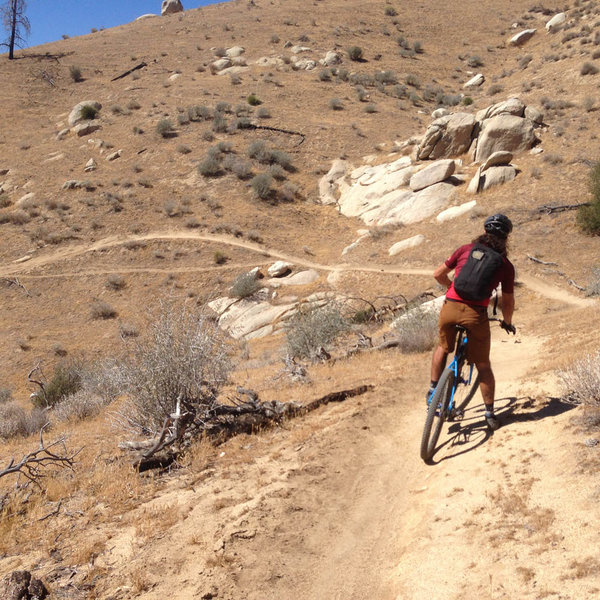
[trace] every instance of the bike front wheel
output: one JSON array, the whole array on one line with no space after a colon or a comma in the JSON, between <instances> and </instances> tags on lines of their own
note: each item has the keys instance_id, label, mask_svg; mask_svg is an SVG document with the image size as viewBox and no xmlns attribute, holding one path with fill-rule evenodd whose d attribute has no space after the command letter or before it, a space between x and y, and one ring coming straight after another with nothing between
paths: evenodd
<instances>
[{"instance_id":1,"label":"bike front wheel","mask_svg":"<svg viewBox=\"0 0 600 600\"><path fill-rule=\"evenodd\" d=\"M456 383L453 405L454 405L453 416L457 414L462 415L465 409L475 394L479 386L479 374L473 365L463 364L460 369Z\"/></svg>"},{"instance_id":2,"label":"bike front wheel","mask_svg":"<svg viewBox=\"0 0 600 600\"><path fill-rule=\"evenodd\" d=\"M448 409L454 385L454 372L450 369L445 369L440 379L429 405L426 419L421 441L420 456L425 461L429 461L434 454L437 442L444 422L448 415Z\"/></svg>"}]
</instances>

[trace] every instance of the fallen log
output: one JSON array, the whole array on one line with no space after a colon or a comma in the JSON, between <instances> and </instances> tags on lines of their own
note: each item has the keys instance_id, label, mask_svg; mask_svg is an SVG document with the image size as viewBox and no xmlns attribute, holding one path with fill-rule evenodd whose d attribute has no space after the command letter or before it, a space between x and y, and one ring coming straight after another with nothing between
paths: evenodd
<instances>
[{"instance_id":1,"label":"fallen log","mask_svg":"<svg viewBox=\"0 0 600 600\"><path fill-rule=\"evenodd\" d=\"M208 437L217 445L239 434L253 434L262 429L280 423L285 419L302 416L320 407L333 402L342 402L349 398L361 395L373 389L374 385L363 385L357 387L329 393L306 404L294 402L260 401L258 395L253 390L238 389L238 393L246 395L249 400L233 399L232 404L214 403L203 415L196 415L189 425L173 432L173 425L177 419L172 415L166 419L162 431L154 440L147 440L140 442L124 442L118 445L122 450L130 450L135 453L132 458L134 468L140 472L158 468L166 468L172 465L184 449L195 439L203 435ZM181 416L190 414L181 412Z\"/></svg>"},{"instance_id":2,"label":"fallen log","mask_svg":"<svg viewBox=\"0 0 600 600\"><path fill-rule=\"evenodd\" d=\"M135 71L147 66L147 62L142 62L137 65L131 69L119 75L112 79L111 78L111 82L118 80L127 76Z\"/></svg>"}]
</instances>

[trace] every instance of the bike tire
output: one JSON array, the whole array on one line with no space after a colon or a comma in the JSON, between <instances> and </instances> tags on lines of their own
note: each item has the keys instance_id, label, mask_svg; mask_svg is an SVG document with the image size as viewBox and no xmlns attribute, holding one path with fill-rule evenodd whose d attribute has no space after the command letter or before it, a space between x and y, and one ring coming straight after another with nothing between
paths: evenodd
<instances>
[{"instance_id":1,"label":"bike tire","mask_svg":"<svg viewBox=\"0 0 600 600\"><path fill-rule=\"evenodd\" d=\"M445 369L439 381L429 405L421 441L420 454L421 458L426 462L430 460L434 453L444 421L446 420L449 402L453 387L454 381L454 374L451 369Z\"/></svg>"}]
</instances>

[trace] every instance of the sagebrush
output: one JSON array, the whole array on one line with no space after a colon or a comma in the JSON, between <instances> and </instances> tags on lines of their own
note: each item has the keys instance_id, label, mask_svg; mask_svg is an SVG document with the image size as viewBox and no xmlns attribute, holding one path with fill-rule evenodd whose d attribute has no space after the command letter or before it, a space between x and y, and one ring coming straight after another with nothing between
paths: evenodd
<instances>
[{"instance_id":1,"label":"sagebrush","mask_svg":"<svg viewBox=\"0 0 600 600\"><path fill-rule=\"evenodd\" d=\"M431 350L436 344L438 337L438 312L421 308L417 308L407 312L396 320L395 324L396 336L400 343L399 348L406 353L416 353Z\"/></svg>"}]
</instances>

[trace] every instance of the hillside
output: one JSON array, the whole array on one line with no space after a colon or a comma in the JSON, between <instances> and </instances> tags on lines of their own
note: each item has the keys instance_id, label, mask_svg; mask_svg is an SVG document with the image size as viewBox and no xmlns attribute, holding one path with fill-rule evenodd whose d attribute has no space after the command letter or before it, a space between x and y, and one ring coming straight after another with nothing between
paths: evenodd
<instances>
[{"instance_id":1,"label":"hillside","mask_svg":"<svg viewBox=\"0 0 600 600\"><path fill-rule=\"evenodd\" d=\"M37 365L48 380L57 366L119 360L148 331L163 303L195 309L227 296L235 279L257 266L264 272L278 259L291 263L294 275L314 270L315 278L302 286L269 282L267 300L277 309L324 292L355 299L354 309L440 292L429 273L459 245L479 234L484 216L503 211L516 223L509 254L517 269L516 340L494 330L493 355L504 427L491 437L482 426L479 395L462 428L451 430L432 467L417 458L430 353L404 354L397 349L346 354L355 338L331 350L333 360L305 364L309 377L297 382L282 370L286 339L283 334L227 340L227 351L234 365L224 396L241 386L257 391L261 399L306 403L335 391L371 385L368 392L252 435L239 435L222 444L196 443L173 469L140 476L117 445L132 436L115 426L122 396L90 420L53 422L46 439L68 434L68 447L79 448L74 474L58 473L22 509L7 503L0 524L0 577L22 568L41 578L56 598L398 598L594 598L600 588L594 523L598 516L597 447L583 442L598 434L585 427L584 408L564 401L556 372L599 347L598 302L587 293L596 284L600 238L582 234L574 210L552 210L587 201L590 167L597 161L600 4L590 0L559 7L547 2L359 2L355 0L237 0L169 16L152 18L18 52L14 62L0 57L2 127L0 131L0 259L2 391L28 410L37 387L27 377ZM516 179L473 196L466 189L477 168L470 151L456 157L455 188L446 209L477 201L463 216L441 222L434 215L400 225L369 226L361 218L345 216L338 204L322 205L319 183L337 159L346 160L350 170L389 164L414 151L404 141L423 136L437 107L470 115L513 97L544 113L535 151L515 153ZM67 119L82 100L101 103L89 133L79 136ZM0 465L38 445L36 435L0 440ZM389 335L391 317L354 327L376 341ZM235 46L243 49L224 75L214 64ZM561 31L546 33L545 23L562 9L568 18ZM254 175L272 173L271 191L260 198ZM510 46L509 39L524 28L537 31L524 45ZM390 256L392 244L422 236L422 243ZM478 72L486 78L479 88L462 87ZM332 67L318 64L331 51L342 61ZM361 60L350 60L352 47L363 49ZM3 493L15 482L2 477ZM263 162L257 149L272 152Z\"/></svg>"}]
</instances>

